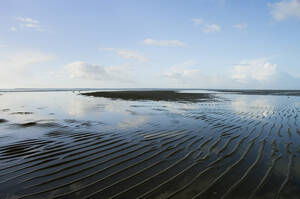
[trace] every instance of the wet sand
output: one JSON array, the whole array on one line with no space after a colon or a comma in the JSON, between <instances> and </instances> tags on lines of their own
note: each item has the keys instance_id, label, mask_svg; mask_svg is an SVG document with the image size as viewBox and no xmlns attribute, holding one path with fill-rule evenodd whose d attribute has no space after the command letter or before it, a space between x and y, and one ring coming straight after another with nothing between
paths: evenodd
<instances>
[{"instance_id":1,"label":"wet sand","mask_svg":"<svg viewBox=\"0 0 300 199\"><path fill-rule=\"evenodd\" d=\"M160 100L148 101L150 96L142 97L138 95L135 99L117 101L99 97L90 97L72 94L66 95L53 93L45 96L44 103L21 109L24 103L9 105L16 96L8 97L6 105L2 100L0 110L9 109L1 113L0 118L0 198L34 199L47 198L63 199L100 198L130 199L134 198L165 199L197 198L212 199L226 198L231 199L256 198L299 198L300 192L300 114L300 98L281 96L257 96L239 95L235 98L227 94L222 97L229 99L223 101L207 99L196 103L193 99L189 104L184 97L174 101L169 98L153 97ZM17 94L31 101L39 95ZM50 109L49 99L57 99L57 95L62 95L61 101L52 101L54 105ZM31 114L10 114L17 112L31 112ZM70 110L59 112L69 104ZM50 119L40 119L54 113ZM39 102L44 100L41 93ZM126 92L126 97L134 94ZM39 133L30 135L33 131ZM69 101L63 102L67 97Z\"/></svg>"}]
</instances>

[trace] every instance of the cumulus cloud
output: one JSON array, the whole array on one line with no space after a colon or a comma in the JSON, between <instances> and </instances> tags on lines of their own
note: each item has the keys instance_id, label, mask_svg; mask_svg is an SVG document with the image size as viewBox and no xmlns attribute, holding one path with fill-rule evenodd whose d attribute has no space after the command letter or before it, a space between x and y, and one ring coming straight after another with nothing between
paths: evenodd
<instances>
[{"instance_id":1,"label":"cumulus cloud","mask_svg":"<svg viewBox=\"0 0 300 199\"><path fill-rule=\"evenodd\" d=\"M237 24L233 25L233 27L239 30L243 30L247 29L248 26L247 23L239 23L241 24Z\"/></svg>"},{"instance_id":2,"label":"cumulus cloud","mask_svg":"<svg viewBox=\"0 0 300 199\"><path fill-rule=\"evenodd\" d=\"M258 59L256 60L251 60L241 61L240 63L233 67L233 71L232 78L238 81L243 82L247 82L251 80L262 81L267 81L271 79L277 71L277 65L269 62L264 59Z\"/></svg>"},{"instance_id":3,"label":"cumulus cloud","mask_svg":"<svg viewBox=\"0 0 300 199\"><path fill-rule=\"evenodd\" d=\"M142 42L147 45L161 46L174 47L184 47L185 45L185 43L181 41L177 40L156 40L149 38L146 39Z\"/></svg>"},{"instance_id":4,"label":"cumulus cloud","mask_svg":"<svg viewBox=\"0 0 300 199\"><path fill-rule=\"evenodd\" d=\"M104 51L110 51L115 53L119 56L126 59L134 59L142 62L146 62L150 60L149 59L141 53L137 51L134 51L126 49L107 48L99 48L99 50Z\"/></svg>"},{"instance_id":5,"label":"cumulus cloud","mask_svg":"<svg viewBox=\"0 0 300 199\"><path fill-rule=\"evenodd\" d=\"M220 32L221 31L221 27L219 25L215 24L208 24L204 26L203 31L203 32L207 33Z\"/></svg>"},{"instance_id":6,"label":"cumulus cloud","mask_svg":"<svg viewBox=\"0 0 300 199\"><path fill-rule=\"evenodd\" d=\"M69 64L68 64L64 67L67 72L68 73L70 78L76 79L89 80L107 81L128 82L132 82L132 78L130 78L131 74L129 74L128 70L126 67L114 66L105 67L105 66L97 64L91 64L84 62L80 61L76 61Z\"/></svg>"},{"instance_id":7,"label":"cumulus cloud","mask_svg":"<svg viewBox=\"0 0 300 199\"><path fill-rule=\"evenodd\" d=\"M271 14L274 19L280 21L290 18L296 18L300 20L300 1L298 0L281 0L283 1L273 3L269 5L271 9Z\"/></svg>"},{"instance_id":8,"label":"cumulus cloud","mask_svg":"<svg viewBox=\"0 0 300 199\"><path fill-rule=\"evenodd\" d=\"M38 20L30 18L31 17L15 17L15 20L18 24L19 29L29 29L41 32L44 31L40 24ZM14 32L18 31L18 28L14 26L9 29Z\"/></svg>"},{"instance_id":9,"label":"cumulus cloud","mask_svg":"<svg viewBox=\"0 0 300 199\"><path fill-rule=\"evenodd\" d=\"M300 78L295 77L290 74L280 70L276 64L272 63L267 59L262 59L248 60L242 61L238 64L232 67L232 74L231 78L241 85L241 87L249 88L261 88L284 89L299 89L300 82Z\"/></svg>"},{"instance_id":10,"label":"cumulus cloud","mask_svg":"<svg viewBox=\"0 0 300 199\"><path fill-rule=\"evenodd\" d=\"M167 82L175 87L203 88L245 88L268 89L299 89L300 82L300 78L295 77L287 73L280 71L277 65L271 62L267 59L255 59L253 60L246 60L242 61L238 64L230 67L226 73L222 74L208 74L201 70L201 65L193 63L188 64L188 62L182 64L181 67L171 67L162 73L162 77L167 80Z\"/></svg>"}]
</instances>

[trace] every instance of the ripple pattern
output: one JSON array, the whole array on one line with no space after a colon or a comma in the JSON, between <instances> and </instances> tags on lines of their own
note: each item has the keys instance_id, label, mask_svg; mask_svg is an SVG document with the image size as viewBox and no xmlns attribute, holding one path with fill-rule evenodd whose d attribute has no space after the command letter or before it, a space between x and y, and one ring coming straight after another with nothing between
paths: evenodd
<instances>
[{"instance_id":1,"label":"ripple pattern","mask_svg":"<svg viewBox=\"0 0 300 199\"><path fill-rule=\"evenodd\" d=\"M287 104L275 107L265 106L253 106L250 111L233 111L227 102L202 103L200 108L196 110L184 110L177 114L181 117L191 122L186 125L163 128L159 121L151 123L151 128L123 129L115 128L109 131L91 130L74 131L60 126L54 130L45 134L45 139L28 139L9 144L2 144L0 148L0 198L33 199L37 198L66 199L82 198L87 199L99 198L120 199L126 198L153 199L164 198L168 199L187 198L199 199L220 198L299 198L300 192L300 174L299 170L300 160L300 123L299 119L300 107L296 104ZM7 137L0 137L2 141Z\"/></svg>"}]
</instances>

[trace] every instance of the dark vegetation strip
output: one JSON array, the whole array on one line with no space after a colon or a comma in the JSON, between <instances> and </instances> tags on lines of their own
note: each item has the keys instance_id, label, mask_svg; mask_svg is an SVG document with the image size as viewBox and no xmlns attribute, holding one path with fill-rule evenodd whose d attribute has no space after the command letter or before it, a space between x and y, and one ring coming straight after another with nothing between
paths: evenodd
<instances>
[{"instance_id":1,"label":"dark vegetation strip","mask_svg":"<svg viewBox=\"0 0 300 199\"><path fill-rule=\"evenodd\" d=\"M143 100L162 101L166 101L191 102L208 101L212 101L216 98L212 95L207 93L179 93L175 91L170 90L168 91L117 91L97 92L81 93L81 95L97 97L103 97L112 99L133 100L133 101L138 100Z\"/></svg>"}]
</instances>

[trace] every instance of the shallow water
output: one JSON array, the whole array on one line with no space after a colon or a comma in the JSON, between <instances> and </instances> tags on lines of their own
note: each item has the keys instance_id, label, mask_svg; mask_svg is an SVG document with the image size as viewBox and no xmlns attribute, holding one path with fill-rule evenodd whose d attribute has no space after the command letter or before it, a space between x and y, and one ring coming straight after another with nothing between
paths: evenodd
<instances>
[{"instance_id":1,"label":"shallow water","mask_svg":"<svg viewBox=\"0 0 300 199\"><path fill-rule=\"evenodd\" d=\"M3 92L0 99L0 198L143 198L284 198L299 198L300 192L300 112L300 97L228 94L216 93L222 100L212 102L190 103L141 101L127 101L83 96L67 91L55 92Z\"/></svg>"}]
</instances>

